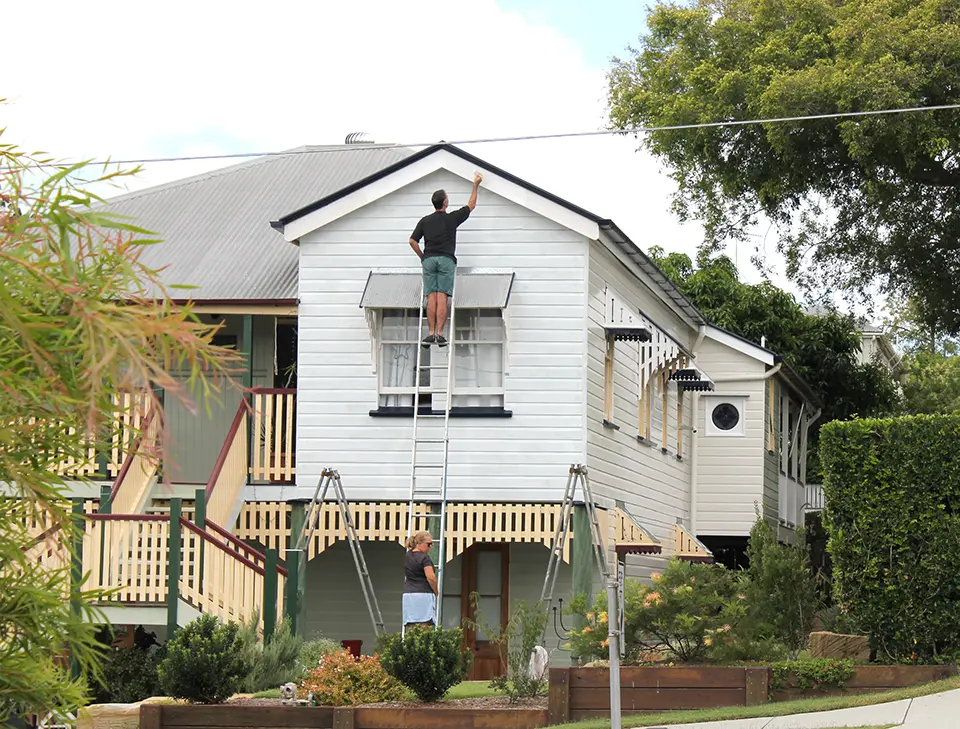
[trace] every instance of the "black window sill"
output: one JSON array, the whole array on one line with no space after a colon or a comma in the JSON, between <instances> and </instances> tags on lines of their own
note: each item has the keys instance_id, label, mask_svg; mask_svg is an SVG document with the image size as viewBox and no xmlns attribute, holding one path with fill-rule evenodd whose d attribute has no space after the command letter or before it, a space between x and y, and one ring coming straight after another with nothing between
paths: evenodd
<instances>
[{"instance_id":1,"label":"black window sill","mask_svg":"<svg viewBox=\"0 0 960 729\"><path fill-rule=\"evenodd\" d=\"M512 418L513 412L500 407L452 407L450 411L450 418ZM368 412L371 417L386 417L413 418L413 406L400 406L398 407L382 407ZM443 416L444 411L427 408L421 408L417 411L419 416Z\"/></svg>"},{"instance_id":2,"label":"black window sill","mask_svg":"<svg viewBox=\"0 0 960 729\"><path fill-rule=\"evenodd\" d=\"M602 420L603 427L614 430L620 430L620 427L614 423L606 419Z\"/></svg>"}]
</instances>

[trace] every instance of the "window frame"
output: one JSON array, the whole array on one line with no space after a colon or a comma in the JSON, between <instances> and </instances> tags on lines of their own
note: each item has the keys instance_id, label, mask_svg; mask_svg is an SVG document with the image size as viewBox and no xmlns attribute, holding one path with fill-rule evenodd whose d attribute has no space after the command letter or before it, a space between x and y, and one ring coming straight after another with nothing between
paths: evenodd
<instances>
[{"instance_id":1,"label":"window frame","mask_svg":"<svg viewBox=\"0 0 960 729\"><path fill-rule=\"evenodd\" d=\"M507 345L508 341L506 316L503 309L491 307L454 308L454 318L460 311L481 312L495 312L499 314L500 334L496 339L471 339L464 342L456 337L450 346L455 350L459 345L500 346L501 382L500 387L470 387L458 386L456 374L456 360L451 371L450 398L477 396L499 396L502 400L499 405L491 406L450 404L453 409L477 410L502 409L506 406ZM402 339L384 339L384 321L389 313L402 312L404 317L402 328L406 333L417 314L417 308L383 308L375 310L375 321L372 327L374 339L373 346L374 364L377 380L377 408L407 407L412 408L412 404L400 406L382 404L382 398L392 396L414 396L415 384L400 387L384 385L384 363L382 359L385 345L421 346L415 335ZM421 386L420 407L432 405L432 395L444 393L443 389L434 389L432 373L440 370L425 370L427 384ZM458 326L456 333L467 328ZM456 358L456 350L452 354Z\"/></svg>"}]
</instances>

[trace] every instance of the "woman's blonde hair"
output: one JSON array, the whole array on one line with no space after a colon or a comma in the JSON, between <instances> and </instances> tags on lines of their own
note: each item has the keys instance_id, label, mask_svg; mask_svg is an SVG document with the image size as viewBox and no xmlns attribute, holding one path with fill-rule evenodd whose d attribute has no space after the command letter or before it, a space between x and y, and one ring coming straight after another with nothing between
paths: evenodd
<instances>
[{"instance_id":1,"label":"woman's blonde hair","mask_svg":"<svg viewBox=\"0 0 960 729\"><path fill-rule=\"evenodd\" d=\"M427 531L419 531L408 538L405 545L407 550L413 550L419 545L432 540L431 534Z\"/></svg>"}]
</instances>

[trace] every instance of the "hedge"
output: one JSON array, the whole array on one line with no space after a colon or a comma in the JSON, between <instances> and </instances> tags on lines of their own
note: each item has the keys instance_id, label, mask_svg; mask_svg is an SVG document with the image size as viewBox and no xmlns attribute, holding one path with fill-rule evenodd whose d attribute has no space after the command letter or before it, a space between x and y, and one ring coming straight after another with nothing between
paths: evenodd
<instances>
[{"instance_id":1,"label":"hedge","mask_svg":"<svg viewBox=\"0 0 960 729\"><path fill-rule=\"evenodd\" d=\"M827 505L824 516L834 568L834 595L841 612L849 616L854 627L868 634L879 657L909 662L939 662L955 658L960 651L960 515L956 510L960 503L960 415L858 420L825 424L821 432L820 452L824 473L824 489Z\"/></svg>"}]
</instances>

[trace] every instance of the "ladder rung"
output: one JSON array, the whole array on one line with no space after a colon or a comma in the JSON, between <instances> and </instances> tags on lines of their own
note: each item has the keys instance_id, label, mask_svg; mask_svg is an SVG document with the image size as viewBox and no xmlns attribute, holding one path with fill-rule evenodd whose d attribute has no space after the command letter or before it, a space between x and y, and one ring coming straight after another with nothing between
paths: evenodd
<instances>
[{"instance_id":1,"label":"ladder rung","mask_svg":"<svg viewBox=\"0 0 960 729\"><path fill-rule=\"evenodd\" d=\"M447 369L449 368L448 364L442 364L438 365L421 365L419 369L424 370L434 370Z\"/></svg>"},{"instance_id":2,"label":"ladder rung","mask_svg":"<svg viewBox=\"0 0 960 729\"><path fill-rule=\"evenodd\" d=\"M421 444L442 444L446 442L446 440L441 438L429 439L419 438L415 439L416 443Z\"/></svg>"},{"instance_id":3,"label":"ladder rung","mask_svg":"<svg viewBox=\"0 0 960 729\"><path fill-rule=\"evenodd\" d=\"M438 469L443 468L443 464L414 464L414 468L423 468Z\"/></svg>"},{"instance_id":4,"label":"ladder rung","mask_svg":"<svg viewBox=\"0 0 960 729\"><path fill-rule=\"evenodd\" d=\"M417 519L440 518L443 514L435 513L427 513L425 514L413 514L411 518Z\"/></svg>"}]
</instances>

